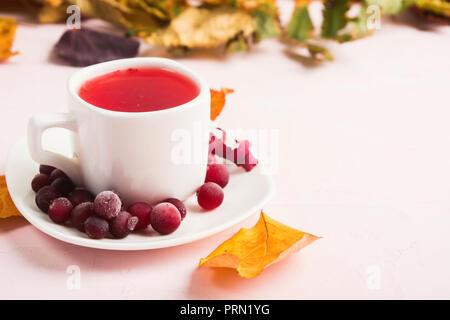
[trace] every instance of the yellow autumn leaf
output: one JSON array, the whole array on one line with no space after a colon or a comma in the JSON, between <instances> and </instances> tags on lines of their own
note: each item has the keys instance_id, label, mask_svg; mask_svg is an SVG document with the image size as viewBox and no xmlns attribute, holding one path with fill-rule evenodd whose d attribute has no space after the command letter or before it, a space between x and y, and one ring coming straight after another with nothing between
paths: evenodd
<instances>
[{"instance_id":1,"label":"yellow autumn leaf","mask_svg":"<svg viewBox=\"0 0 450 320\"><path fill-rule=\"evenodd\" d=\"M437 15L445 16L446 17L450 17L450 2L443 0L417 0L416 5L416 6L422 10L431 12Z\"/></svg>"},{"instance_id":2,"label":"yellow autumn leaf","mask_svg":"<svg viewBox=\"0 0 450 320\"><path fill-rule=\"evenodd\" d=\"M210 116L211 120L215 120L217 117L221 112L224 107L226 99L226 95L230 93L234 92L234 89L223 88L219 91L212 89L210 89L211 95L211 112Z\"/></svg>"},{"instance_id":3,"label":"yellow autumn leaf","mask_svg":"<svg viewBox=\"0 0 450 320\"><path fill-rule=\"evenodd\" d=\"M222 7L209 9L189 7L170 22L169 26L150 35L146 40L153 45L161 45L165 47L207 48L213 48L225 44L239 35L245 38L251 36L255 30L253 19L248 13L238 9L226 7Z\"/></svg>"},{"instance_id":4,"label":"yellow autumn leaf","mask_svg":"<svg viewBox=\"0 0 450 320\"><path fill-rule=\"evenodd\" d=\"M132 29L139 34L141 33L147 35L159 29L163 24L162 20L157 19L161 17L158 13L159 12L156 8L148 6L144 8L138 5L143 1L129 1L107 0L67 0L71 3L79 6L81 12L88 16L102 19L122 28L127 30Z\"/></svg>"},{"instance_id":5,"label":"yellow autumn leaf","mask_svg":"<svg viewBox=\"0 0 450 320\"><path fill-rule=\"evenodd\" d=\"M214 5L223 5L234 6L247 10L251 10L259 6L259 5L270 4L275 4L275 0L203 0L202 3L204 3Z\"/></svg>"},{"instance_id":6,"label":"yellow autumn leaf","mask_svg":"<svg viewBox=\"0 0 450 320\"><path fill-rule=\"evenodd\" d=\"M283 259L300 250L320 238L320 237L291 228L272 219L261 212L260 219L254 227L249 229L241 229L232 237L223 243L208 256L200 260L199 267L222 267L235 269L241 277L248 278L252 278L260 274L266 267Z\"/></svg>"},{"instance_id":7,"label":"yellow autumn leaf","mask_svg":"<svg viewBox=\"0 0 450 320\"><path fill-rule=\"evenodd\" d=\"M17 28L17 24L15 20L11 18L0 18L0 61L7 59L11 56L16 54L19 52L12 52L11 49L13 42L16 29Z\"/></svg>"},{"instance_id":8,"label":"yellow autumn leaf","mask_svg":"<svg viewBox=\"0 0 450 320\"><path fill-rule=\"evenodd\" d=\"M0 218L7 218L13 216L21 216L20 212L18 211L13 202L10 196L7 188L5 176L3 175L4 176L0 176Z\"/></svg>"}]
</instances>

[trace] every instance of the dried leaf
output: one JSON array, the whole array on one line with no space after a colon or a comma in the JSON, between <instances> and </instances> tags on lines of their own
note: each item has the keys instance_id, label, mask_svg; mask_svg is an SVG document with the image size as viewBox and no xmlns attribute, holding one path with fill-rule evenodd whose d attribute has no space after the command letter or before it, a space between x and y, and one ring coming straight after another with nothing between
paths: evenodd
<instances>
[{"instance_id":1,"label":"dried leaf","mask_svg":"<svg viewBox=\"0 0 450 320\"><path fill-rule=\"evenodd\" d=\"M253 37L245 37L241 31L238 35L231 39L225 44L227 54L228 53L234 53L249 50L253 44Z\"/></svg>"},{"instance_id":2,"label":"dried leaf","mask_svg":"<svg viewBox=\"0 0 450 320\"><path fill-rule=\"evenodd\" d=\"M151 11L151 7L147 5L144 10L143 5L144 1L133 1L103 0L68 0L73 4L80 6L80 11L85 15L105 20L126 30L133 29L139 36L145 36L157 30L166 23L160 19L161 15L157 13L157 9Z\"/></svg>"},{"instance_id":3,"label":"dried leaf","mask_svg":"<svg viewBox=\"0 0 450 320\"><path fill-rule=\"evenodd\" d=\"M18 211L13 202L10 196L7 188L5 176L3 175L1 176L0 177L0 218L7 218L13 216L21 216L20 212Z\"/></svg>"},{"instance_id":4,"label":"dried leaf","mask_svg":"<svg viewBox=\"0 0 450 320\"><path fill-rule=\"evenodd\" d=\"M256 225L250 229L241 229L232 237L223 243L207 257L200 260L199 267L222 267L235 269L241 277L248 278L252 278L260 274L266 267L283 259L300 250L320 238L311 234L307 233L291 228L276 221L261 212L260 218Z\"/></svg>"},{"instance_id":5,"label":"dried leaf","mask_svg":"<svg viewBox=\"0 0 450 320\"><path fill-rule=\"evenodd\" d=\"M210 89L211 95L211 114L210 116L211 120L215 120L217 117L221 112L224 107L226 100L226 95L230 93L233 93L235 91L232 89L223 88L219 91L212 89Z\"/></svg>"},{"instance_id":6,"label":"dried leaf","mask_svg":"<svg viewBox=\"0 0 450 320\"><path fill-rule=\"evenodd\" d=\"M418 8L425 12L433 14L438 16L442 16L448 18L450 18L450 2L443 0L417 0L416 4L417 8Z\"/></svg>"},{"instance_id":7,"label":"dried leaf","mask_svg":"<svg viewBox=\"0 0 450 320\"><path fill-rule=\"evenodd\" d=\"M126 3L133 8L137 8L137 9L141 8L160 19L165 20L169 20L179 15L187 6L187 2L183 0L136 0L132 1L127 1Z\"/></svg>"},{"instance_id":8,"label":"dried leaf","mask_svg":"<svg viewBox=\"0 0 450 320\"><path fill-rule=\"evenodd\" d=\"M375 5L379 6L383 15L394 15L399 13L403 11L415 3L418 0L365 0L364 5L368 7L368 6Z\"/></svg>"},{"instance_id":9,"label":"dried leaf","mask_svg":"<svg viewBox=\"0 0 450 320\"><path fill-rule=\"evenodd\" d=\"M60 22L64 21L67 17L66 9L71 4L66 0L19 0L23 5L36 14L38 19L40 23L51 23Z\"/></svg>"},{"instance_id":10,"label":"dried leaf","mask_svg":"<svg viewBox=\"0 0 450 320\"><path fill-rule=\"evenodd\" d=\"M256 41L260 41L264 39L275 37L281 34L281 28L279 20L278 11L276 6L270 2L262 3L251 10L250 13L254 20L255 34Z\"/></svg>"},{"instance_id":11,"label":"dried leaf","mask_svg":"<svg viewBox=\"0 0 450 320\"><path fill-rule=\"evenodd\" d=\"M40 23L52 23L64 21L67 17L66 8L67 10L67 4L65 5L61 5L62 1L54 1L54 3L49 3L45 5L39 10L38 15L38 19Z\"/></svg>"},{"instance_id":12,"label":"dried leaf","mask_svg":"<svg viewBox=\"0 0 450 320\"><path fill-rule=\"evenodd\" d=\"M190 7L184 11L177 17L171 21L169 26L150 35L147 39L149 43L166 47L206 48L212 48L224 45L230 40L241 34L245 37L249 37L254 33L255 29L251 15L241 10L227 7L222 7L210 9Z\"/></svg>"},{"instance_id":13,"label":"dried leaf","mask_svg":"<svg viewBox=\"0 0 450 320\"><path fill-rule=\"evenodd\" d=\"M202 3L210 5L215 5L219 6L224 5L242 9L251 11L261 5L268 4L276 5L275 4L275 0L203 0Z\"/></svg>"},{"instance_id":14,"label":"dried leaf","mask_svg":"<svg viewBox=\"0 0 450 320\"><path fill-rule=\"evenodd\" d=\"M134 57L138 54L139 42L133 39L124 37L120 37L87 29L75 29L73 30L68 30L63 34L54 48L55 54L69 64L76 66L85 66L106 61L124 58Z\"/></svg>"},{"instance_id":15,"label":"dried leaf","mask_svg":"<svg viewBox=\"0 0 450 320\"><path fill-rule=\"evenodd\" d=\"M311 58L316 61L322 61L326 60L329 61L333 61L334 59L328 49L322 46L314 44L307 42L306 44L305 42L306 49L307 48Z\"/></svg>"},{"instance_id":16,"label":"dried leaf","mask_svg":"<svg viewBox=\"0 0 450 320\"><path fill-rule=\"evenodd\" d=\"M12 56L17 54L19 52L12 52L11 49L13 42L15 33L17 26L17 24L15 20L11 18L0 18L0 61L7 59Z\"/></svg>"},{"instance_id":17,"label":"dried leaf","mask_svg":"<svg viewBox=\"0 0 450 320\"><path fill-rule=\"evenodd\" d=\"M348 20L348 22L344 32L341 32L337 39L340 42L352 41L361 38L366 37L374 32L369 28L368 23L369 19L371 19L370 14L373 14L375 12L368 11L369 5L365 2L363 2L357 16Z\"/></svg>"}]
</instances>

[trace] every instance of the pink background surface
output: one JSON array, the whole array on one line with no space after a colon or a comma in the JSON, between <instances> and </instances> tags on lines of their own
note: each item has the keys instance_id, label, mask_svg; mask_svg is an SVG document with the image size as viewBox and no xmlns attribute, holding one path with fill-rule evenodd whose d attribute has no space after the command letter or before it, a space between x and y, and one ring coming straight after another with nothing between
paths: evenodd
<instances>
[{"instance_id":1,"label":"pink background surface","mask_svg":"<svg viewBox=\"0 0 450 320\"><path fill-rule=\"evenodd\" d=\"M424 31L401 23L385 21L373 37L342 45L332 44L331 49L336 61L318 66L305 65L287 54L283 45L275 40L264 41L250 52L219 58L205 56L179 60L203 75L213 88L230 87L235 90L218 122L225 128L274 128L280 131L279 168L274 176L277 186L277 194L263 210L270 216L288 225L325 237L294 256L265 270L259 277L248 280L239 278L232 270L197 269L198 262L241 227L250 227L257 221L258 213L231 229L206 239L178 247L140 252L116 252L83 248L61 242L41 233L21 217L0 221L0 298L91 298L208 299L405 298L450 298L450 160L450 60L450 27L444 27L431 31ZM0 67L0 102L3 122L0 127L0 173L4 171L9 146L25 134L28 119L33 113L65 111L66 81L75 68L53 64L49 61L49 52L66 27L62 25L36 25L25 22L18 28L14 47L22 53ZM81 270L81 289L69 290L66 285L68 265L78 265ZM291 3L282 2L283 19L289 18Z\"/></svg>"}]
</instances>

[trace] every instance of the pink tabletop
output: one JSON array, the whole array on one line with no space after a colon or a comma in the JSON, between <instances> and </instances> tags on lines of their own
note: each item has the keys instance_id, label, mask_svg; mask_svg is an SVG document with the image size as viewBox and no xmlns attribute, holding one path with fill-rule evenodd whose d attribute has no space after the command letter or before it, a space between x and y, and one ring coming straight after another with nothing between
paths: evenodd
<instances>
[{"instance_id":1,"label":"pink tabletop","mask_svg":"<svg viewBox=\"0 0 450 320\"><path fill-rule=\"evenodd\" d=\"M212 88L229 87L235 89L218 121L226 129L278 129L277 169L274 174L278 192L263 210L270 216L293 227L325 237L294 256L265 270L260 276L249 280L239 278L232 270L197 269L198 261L240 228L253 226L259 217L257 213L239 225L209 238L182 246L164 249L132 252L103 251L70 245L47 236L19 217L0 221L0 298L66 298L227 299L388 298L450 298L450 162L450 40L450 27L443 27L433 31L425 31L400 23L384 22L374 36L344 45L330 44L336 61L317 66L304 64L285 52L284 45L274 40L264 41L252 51L221 58L204 56L178 60L205 76ZM54 64L49 61L49 52L65 29L65 25L38 25L23 22L18 29L14 47L21 53L0 66L0 103L2 111L2 124L0 128L0 172L4 172L8 150L11 144L25 135L28 118L34 113L66 111L66 80L76 68ZM80 288L71 286L73 270L79 270ZM285 3L282 19L289 18L290 5Z\"/></svg>"}]
</instances>

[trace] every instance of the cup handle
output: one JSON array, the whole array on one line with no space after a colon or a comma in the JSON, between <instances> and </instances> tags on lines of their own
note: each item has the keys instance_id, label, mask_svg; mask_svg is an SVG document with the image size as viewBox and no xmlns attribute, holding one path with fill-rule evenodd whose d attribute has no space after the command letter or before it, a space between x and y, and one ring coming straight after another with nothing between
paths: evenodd
<instances>
[{"instance_id":1,"label":"cup handle","mask_svg":"<svg viewBox=\"0 0 450 320\"><path fill-rule=\"evenodd\" d=\"M33 160L41 164L51 165L64 171L72 180L77 185L82 185L82 178L78 159L74 158L70 158L57 153L45 150L42 147L42 135L45 130L54 127L64 128L76 133L77 131L76 121L72 114L68 113L54 113L48 114L35 115L30 118L28 125L28 146L30 155Z\"/></svg>"}]
</instances>

